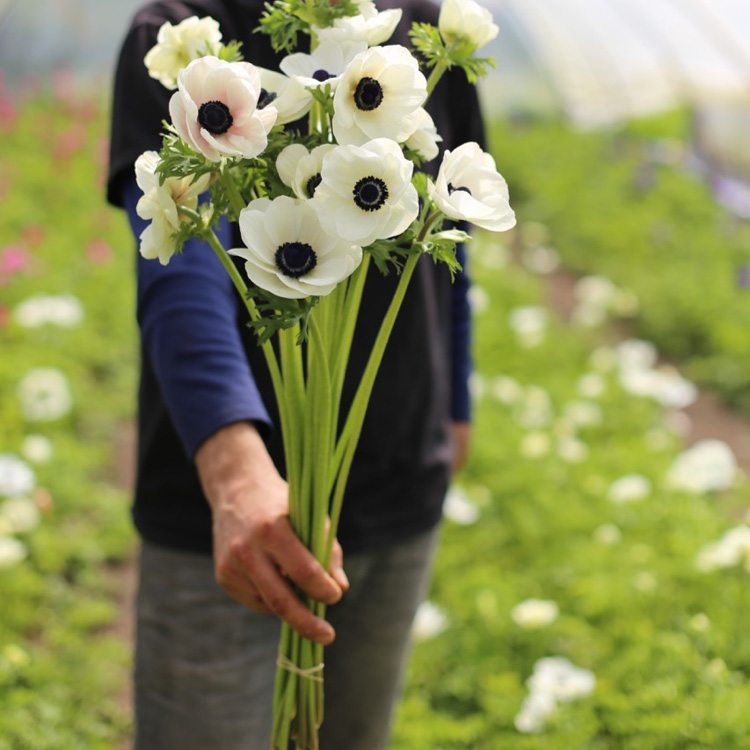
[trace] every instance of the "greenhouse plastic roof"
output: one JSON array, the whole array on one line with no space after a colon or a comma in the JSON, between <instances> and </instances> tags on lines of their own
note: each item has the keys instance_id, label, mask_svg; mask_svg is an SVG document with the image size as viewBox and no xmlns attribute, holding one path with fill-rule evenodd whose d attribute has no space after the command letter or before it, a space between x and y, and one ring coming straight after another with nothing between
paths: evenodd
<instances>
[{"instance_id":1,"label":"greenhouse plastic roof","mask_svg":"<svg viewBox=\"0 0 750 750\"><path fill-rule=\"evenodd\" d=\"M663 110L680 103L750 102L750 0L487 0L501 27L501 33L492 50L500 62L507 61L509 68L519 71L518 62L503 55L508 43L506 34L517 37L516 43L525 48L525 59L534 63L566 113L580 125L592 126Z\"/></svg>"}]
</instances>

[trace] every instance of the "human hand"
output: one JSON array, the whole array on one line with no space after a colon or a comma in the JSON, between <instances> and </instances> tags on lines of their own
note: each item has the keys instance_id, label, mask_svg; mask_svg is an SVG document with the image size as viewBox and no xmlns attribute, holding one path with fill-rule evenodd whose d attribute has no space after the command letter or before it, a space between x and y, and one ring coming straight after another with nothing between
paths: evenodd
<instances>
[{"instance_id":1,"label":"human hand","mask_svg":"<svg viewBox=\"0 0 750 750\"><path fill-rule=\"evenodd\" d=\"M297 584L302 591L318 601L328 604L335 604L349 586L342 565L343 554L339 543L335 542L329 574L297 538L289 522L287 484L279 475L257 430L249 423L236 423L221 429L202 444L195 456L197 468L213 514L214 560L217 583L233 598L256 612L273 612L303 636L326 645L333 641L335 634L330 624L314 615L297 596L287 579Z\"/></svg>"},{"instance_id":2,"label":"human hand","mask_svg":"<svg viewBox=\"0 0 750 750\"><path fill-rule=\"evenodd\" d=\"M452 429L453 455L451 465L451 473L454 474L458 472L464 464L468 455L471 439L471 424L467 422L452 422Z\"/></svg>"}]
</instances>

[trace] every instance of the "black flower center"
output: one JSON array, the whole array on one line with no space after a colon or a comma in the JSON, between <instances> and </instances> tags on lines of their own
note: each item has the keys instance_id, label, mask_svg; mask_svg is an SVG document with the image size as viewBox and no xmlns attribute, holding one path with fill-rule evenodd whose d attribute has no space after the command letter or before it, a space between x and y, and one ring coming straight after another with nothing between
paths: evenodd
<instances>
[{"instance_id":1,"label":"black flower center","mask_svg":"<svg viewBox=\"0 0 750 750\"><path fill-rule=\"evenodd\" d=\"M294 278L298 278L306 274L316 266L317 262L317 256L313 249L309 244L301 242L288 242L280 245L275 254L275 260L278 268L285 275Z\"/></svg>"},{"instance_id":2,"label":"black flower center","mask_svg":"<svg viewBox=\"0 0 750 750\"><path fill-rule=\"evenodd\" d=\"M308 198L313 198L315 191L322 181L322 177L320 173L317 173L308 179L306 186L306 193L308 196Z\"/></svg>"},{"instance_id":3,"label":"black flower center","mask_svg":"<svg viewBox=\"0 0 750 750\"><path fill-rule=\"evenodd\" d=\"M358 83L354 93L354 100L356 105L360 110L369 111L376 109L381 103L383 99L383 90L381 84L376 80L370 77L364 77Z\"/></svg>"},{"instance_id":4,"label":"black flower center","mask_svg":"<svg viewBox=\"0 0 750 750\"><path fill-rule=\"evenodd\" d=\"M467 187L463 186L455 187L449 182L447 187L449 195L457 191L462 191L472 195L471 190Z\"/></svg>"},{"instance_id":5,"label":"black flower center","mask_svg":"<svg viewBox=\"0 0 750 750\"><path fill-rule=\"evenodd\" d=\"M318 69L312 74L312 78L319 82L323 82L329 79L334 77L334 75L323 69Z\"/></svg>"},{"instance_id":6,"label":"black flower center","mask_svg":"<svg viewBox=\"0 0 750 750\"><path fill-rule=\"evenodd\" d=\"M219 135L227 132L233 123L233 118L228 107L223 102L217 101L208 101L200 106L198 114L198 121L200 125L213 135Z\"/></svg>"},{"instance_id":7,"label":"black flower center","mask_svg":"<svg viewBox=\"0 0 750 750\"><path fill-rule=\"evenodd\" d=\"M276 99L278 95L276 92L272 92L262 88L261 89L259 96L257 105L257 109L263 109L270 104Z\"/></svg>"},{"instance_id":8,"label":"black flower center","mask_svg":"<svg viewBox=\"0 0 750 750\"><path fill-rule=\"evenodd\" d=\"M368 176L359 180L356 184L353 190L354 200L357 206L364 211L372 211L380 209L384 204L388 198L389 193L386 185L384 181L378 178L372 176Z\"/></svg>"}]
</instances>

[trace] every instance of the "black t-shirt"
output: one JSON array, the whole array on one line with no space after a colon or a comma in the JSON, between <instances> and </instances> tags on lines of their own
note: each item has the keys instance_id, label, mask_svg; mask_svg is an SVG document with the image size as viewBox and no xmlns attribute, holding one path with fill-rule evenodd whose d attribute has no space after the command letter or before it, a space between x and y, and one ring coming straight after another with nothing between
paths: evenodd
<instances>
[{"instance_id":1,"label":"black t-shirt","mask_svg":"<svg viewBox=\"0 0 750 750\"><path fill-rule=\"evenodd\" d=\"M448 479L450 458L451 282L447 270L424 257L417 266L378 374L349 480L338 534L345 551L373 548L428 529L438 521ZM214 17L219 23L225 40L242 39L245 60L275 70L279 64L266 35L253 33L263 8L261 0L164 0L148 4L136 14L122 47L113 92L111 145L107 195L110 202L122 206L122 187L132 175L134 161L144 150L161 148L162 121L168 118L169 91L149 76L142 59L155 42L158 29L166 21L176 23L192 15ZM184 453L147 354L142 351L139 397L138 465L134 509L135 524L145 539L165 546L204 552L211 551L211 517L192 460ZM455 69L444 76L427 105L447 149L471 140L483 143L482 123L475 89L466 82L463 72ZM398 281L395 272L383 277L373 267L368 276L342 397L342 414L346 414L381 321ZM248 360L271 418L278 423L272 388L262 353L243 319L238 319ZM407 32L413 20L436 22L438 7L428 0L408 0L404 3L381 2L379 7L404 7L404 16L390 43L408 44ZM268 450L283 472L282 437L277 429L267 439Z\"/></svg>"}]
</instances>

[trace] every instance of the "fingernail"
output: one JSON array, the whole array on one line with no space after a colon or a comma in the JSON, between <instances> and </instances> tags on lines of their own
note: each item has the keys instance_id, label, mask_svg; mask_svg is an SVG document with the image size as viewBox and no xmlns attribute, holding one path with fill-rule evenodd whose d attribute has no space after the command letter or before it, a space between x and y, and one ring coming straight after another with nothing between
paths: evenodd
<instances>
[{"instance_id":1,"label":"fingernail","mask_svg":"<svg viewBox=\"0 0 750 750\"><path fill-rule=\"evenodd\" d=\"M336 569L337 577L339 582L346 591L351 587L347 576L343 568L340 567Z\"/></svg>"},{"instance_id":2,"label":"fingernail","mask_svg":"<svg viewBox=\"0 0 750 750\"><path fill-rule=\"evenodd\" d=\"M328 645L334 641L335 637L335 631L331 626L326 624L319 629L319 636L317 640L324 645Z\"/></svg>"}]
</instances>

